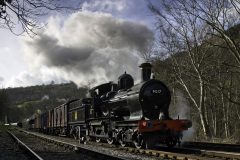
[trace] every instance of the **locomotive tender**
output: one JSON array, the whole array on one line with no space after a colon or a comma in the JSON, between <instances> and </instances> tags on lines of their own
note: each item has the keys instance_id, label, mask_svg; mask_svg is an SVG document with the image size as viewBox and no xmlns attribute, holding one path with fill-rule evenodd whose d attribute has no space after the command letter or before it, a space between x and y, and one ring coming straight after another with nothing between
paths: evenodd
<instances>
[{"instance_id":1,"label":"locomotive tender","mask_svg":"<svg viewBox=\"0 0 240 160\"><path fill-rule=\"evenodd\" d=\"M86 141L88 139L93 139L99 142L104 139L110 144L118 142L123 146L129 144L133 144L138 148L148 148L160 143L172 147L179 143L182 137L182 132L190 128L192 124L190 120L182 119L171 119L169 116L169 106L171 99L171 95L167 86L160 81L155 79L151 79L151 63L144 63L139 66L142 70L142 81L135 85L132 76L126 73L126 72L118 78L118 84L111 82L99 85L89 90L90 96L81 100L79 99L72 100L46 112L41 115L37 114L33 116L31 121L33 128L43 132L48 133L72 136L78 138L82 141Z\"/></svg>"}]
</instances>

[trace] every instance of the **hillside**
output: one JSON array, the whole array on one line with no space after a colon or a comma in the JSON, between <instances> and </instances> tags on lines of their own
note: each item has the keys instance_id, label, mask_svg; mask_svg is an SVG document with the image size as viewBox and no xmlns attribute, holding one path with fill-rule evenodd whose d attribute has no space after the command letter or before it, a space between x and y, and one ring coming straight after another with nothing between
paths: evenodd
<instances>
[{"instance_id":1,"label":"hillside","mask_svg":"<svg viewBox=\"0 0 240 160\"><path fill-rule=\"evenodd\" d=\"M43 112L48 109L52 108L65 102L70 99L79 98L81 98L85 96L87 92L87 88L79 88L73 83L69 83L65 84L58 84L42 85L27 87L12 88L4 89L6 94L8 98L9 105L8 112L8 120L12 122L18 121L30 116L34 113L37 112Z\"/></svg>"}]
</instances>

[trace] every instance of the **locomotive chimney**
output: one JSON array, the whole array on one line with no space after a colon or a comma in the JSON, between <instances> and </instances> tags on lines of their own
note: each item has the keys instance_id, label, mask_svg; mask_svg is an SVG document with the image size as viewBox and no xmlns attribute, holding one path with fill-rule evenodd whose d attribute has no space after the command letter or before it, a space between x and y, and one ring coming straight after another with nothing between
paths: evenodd
<instances>
[{"instance_id":1,"label":"locomotive chimney","mask_svg":"<svg viewBox=\"0 0 240 160\"><path fill-rule=\"evenodd\" d=\"M150 80L151 76L151 71L152 65L149 63L143 63L139 66L142 70L142 76L141 74L142 79L142 83L144 81L146 81Z\"/></svg>"}]
</instances>

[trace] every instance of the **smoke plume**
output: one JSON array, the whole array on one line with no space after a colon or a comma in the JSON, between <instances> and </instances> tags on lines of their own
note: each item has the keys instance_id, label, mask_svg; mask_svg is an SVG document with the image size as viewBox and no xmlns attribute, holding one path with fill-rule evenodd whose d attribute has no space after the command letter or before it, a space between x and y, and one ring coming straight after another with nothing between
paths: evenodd
<instances>
[{"instance_id":1,"label":"smoke plume","mask_svg":"<svg viewBox=\"0 0 240 160\"><path fill-rule=\"evenodd\" d=\"M146 52L147 47L153 40L153 34L145 25L138 23L115 18L109 14L94 12L89 12L85 11L71 15L67 20L63 22L58 18L50 18L47 29L42 33L33 39L26 39L24 42L24 55L31 68L35 71L37 71L43 66L50 68L55 71L53 72L66 80L70 80L74 82L79 86L88 85L94 85L112 80L116 80L119 75L126 71L136 77L138 76L138 66L141 60L139 54Z\"/></svg>"},{"instance_id":2,"label":"smoke plume","mask_svg":"<svg viewBox=\"0 0 240 160\"><path fill-rule=\"evenodd\" d=\"M67 99L63 98L56 98L56 101L59 102L63 103L67 102Z\"/></svg>"},{"instance_id":3,"label":"smoke plume","mask_svg":"<svg viewBox=\"0 0 240 160\"><path fill-rule=\"evenodd\" d=\"M49 96L48 95L44 95L41 99L41 101L48 100L49 98Z\"/></svg>"},{"instance_id":4,"label":"smoke plume","mask_svg":"<svg viewBox=\"0 0 240 160\"><path fill-rule=\"evenodd\" d=\"M190 106L188 100L187 100L182 92L178 90L176 90L174 94L176 102L175 105L176 112L176 116L174 118L176 119L178 117L181 119L187 119L191 120L190 117ZM193 125L193 126L186 131L183 132L183 137L182 141L188 141L193 140L195 132L194 126L194 122Z\"/></svg>"},{"instance_id":5,"label":"smoke plume","mask_svg":"<svg viewBox=\"0 0 240 160\"><path fill-rule=\"evenodd\" d=\"M179 117L181 119L189 119L190 108L188 100L187 100L182 92L178 90L176 90L173 96L175 96L175 104L176 116L174 116L174 118L178 118Z\"/></svg>"}]
</instances>

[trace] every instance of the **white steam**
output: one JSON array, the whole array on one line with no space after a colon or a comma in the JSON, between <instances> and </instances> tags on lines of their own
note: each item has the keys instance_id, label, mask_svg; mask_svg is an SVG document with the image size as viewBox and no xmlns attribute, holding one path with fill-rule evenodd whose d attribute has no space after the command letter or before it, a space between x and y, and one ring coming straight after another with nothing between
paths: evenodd
<instances>
[{"instance_id":1,"label":"white steam","mask_svg":"<svg viewBox=\"0 0 240 160\"><path fill-rule=\"evenodd\" d=\"M186 119L191 120L190 117L190 106L188 100L187 100L182 92L178 90L176 90L173 96L174 96L175 103L176 115L174 117L175 119L179 117L179 119ZM189 141L193 139L194 137L195 132L194 125L193 123L193 126L186 131L183 132L183 137L182 141Z\"/></svg>"},{"instance_id":2,"label":"white steam","mask_svg":"<svg viewBox=\"0 0 240 160\"><path fill-rule=\"evenodd\" d=\"M41 99L41 101L48 100L49 98L49 96L48 95L44 95Z\"/></svg>"},{"instance_id":3,"label":"white steam","mask_svg":"<svg viewBox=\"0 0 240 160\"><path fill-rule=\"evenodd\" d=\"M187 141L192 141L193 140L195 135L195 132L194 123L193 126L186 131L183 132L183 135L182 142Z\"/></svg>"},{"instance_id":4,"label":"white steam","mask_svg":"<svg viewBox=\"0 0 240 160\"><path fill-rule=\"evenodd\" d=\"M55 74L65 80L70 80L74 82L79 86L103 83L109 81L116 80L119 75L126 71L134 76L135 78L138 77L138 66L141 62L139 54L144 53L153 39L153 34L145 25L138 23L115 18L109 14L88 12L73 13L66 21L62 22L57 18L50 18L48 27L44 32L33 39L26 39L24 42L24 53L26 60L35 73L43 67L51 68Z\"/></svg>"},{"instance_id":5,"label":"white steam","mask_svg":"<svg viewBox=\"0 0 240 160\"><path fill-rule=\"evenodd\" d=\"M67 102L67 99L63 98L56 98L56 101L59 102L63 103Z\"/></svg>"},{"instance_id":6,"label":"white steam","mask_svg":"<svg viewBox=\"0 0 240 160\"><path fill-rule=\"evenodd\" d=\"M179 117L181 119L188 119L190 118L189 114L190 116L189 112L190 114L190 108L188 100L187 100L182 92L178 90L176 90L173 96L174 96L175 105L176 115L174 117L175 119Z\"/></svg>"}]
</instances>

